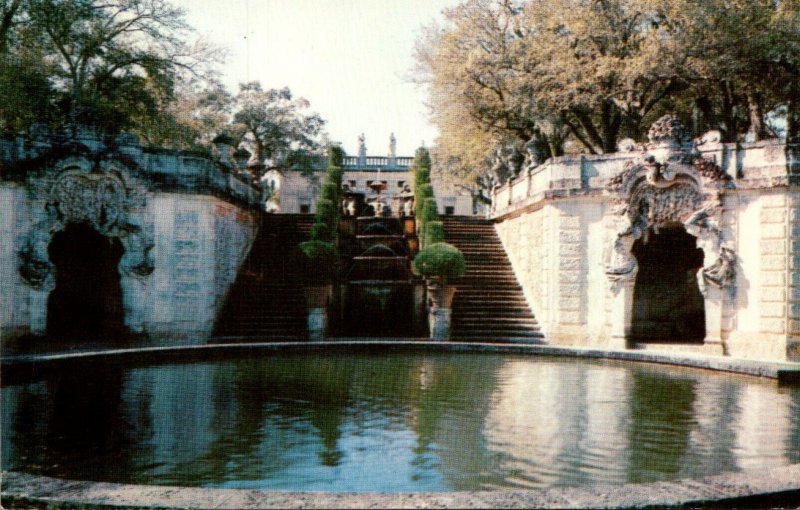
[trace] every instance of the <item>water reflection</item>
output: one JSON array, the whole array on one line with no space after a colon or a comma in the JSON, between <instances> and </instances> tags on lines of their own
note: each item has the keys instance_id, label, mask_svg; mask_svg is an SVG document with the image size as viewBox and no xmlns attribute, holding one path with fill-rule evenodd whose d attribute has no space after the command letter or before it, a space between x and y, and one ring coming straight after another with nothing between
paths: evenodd
<instances>
[{"instance_id":1,"label":"water reflection","mask_svg":"<svg viewBox=\"0 0 800 510\"><path fill-rule=\"evenodd\" d=\"M131 368L104 366L63 372L29 384L2 388L2 467L55 476L106 481L298 490L367 491L455 490L654 481L800 462L800 389L775 388L774 383L706 372L637 365L485 355L394 355L333 356L289 355L268 358Z\"/></svg>"}]
</instances>

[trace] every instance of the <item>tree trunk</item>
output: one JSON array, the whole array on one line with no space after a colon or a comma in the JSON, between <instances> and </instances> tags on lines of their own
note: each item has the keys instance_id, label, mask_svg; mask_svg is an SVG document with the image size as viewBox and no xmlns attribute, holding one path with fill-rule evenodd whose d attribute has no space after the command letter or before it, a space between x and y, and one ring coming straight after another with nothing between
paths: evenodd
<instances>
[{"instance_id":1,"label":"tree trunk","mask_svg":"<svg viewBox=\"0 0 800 510\"><path fill-rule=\"evenodd\" d=\"M722 122L724 123L723 138L722 142L737 142L738 128L734 110L734 101L733 94L727 82L723 81L720 85L722 104Z\"/></svg>"},{"instance_id":2,"label":"tree trunk","mask_svg":"<svg viewBox=\"0 0 800 510\"><path fill-rule=\"evenodd\" d=\"M800 144L800 86L798 86L797 82L793 82L790 88L788 96L787 109L786 144Z\"/></svg>"},{"instance_id":3,"label":"tree trunk","mask_svg":"<svg viewBox=\"0 0 800 510\"><path fill-rule=\"evenodd\" d=\"M695 136L699 136L712 129L720 129L719 121L714 111L713 106L710 100L706 95L695 98L693 109L693 128Z\"/></svg>"},{"instance_id":4,"label":"tree trunk","mask_svg":"<svg viewBox=\"0 0 800 510\"><path fill-rule=\"evenodd\" d=\"M749 89L746 95L747 99L750 126L748 132L748 140L755 142L767 138L763 112L761 105L761 97L759 93Z\"/></svg>"}]
</instances>

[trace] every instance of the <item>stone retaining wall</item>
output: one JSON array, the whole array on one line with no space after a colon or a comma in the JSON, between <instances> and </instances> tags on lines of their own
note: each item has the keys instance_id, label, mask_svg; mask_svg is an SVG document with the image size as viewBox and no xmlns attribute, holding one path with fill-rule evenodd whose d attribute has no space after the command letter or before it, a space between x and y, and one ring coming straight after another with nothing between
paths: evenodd
<instances>
[{"instance_id":1,"label":"stone retaining wall","mask_svg":"<svg viewBox=\"0 0 800 510\"><path fill-rule=\"evenodd\" d=\"M551 344L651 348L646 341L637 345L630 339L637 266L631 250L635 242L643 243L660 228L681 228L697 238L697 247L704 251L703 265L696 275L704 301L706 336L702 345L684 345L687 351L760 359L800 360L800 166L793 154L798 149L774 141L742 145L713 143L691 147L682 141L654 137L651 141L630 152L598 156L562 157L528 169L528 173L495 190L492 217L529 303Z\"/></svg>"}]
</instances>

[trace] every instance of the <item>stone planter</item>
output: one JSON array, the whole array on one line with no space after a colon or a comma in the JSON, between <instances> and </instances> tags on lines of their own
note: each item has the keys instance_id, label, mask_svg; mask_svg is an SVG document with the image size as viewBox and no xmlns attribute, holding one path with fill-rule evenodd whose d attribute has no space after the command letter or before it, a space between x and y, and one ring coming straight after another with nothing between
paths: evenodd
<instances>
[{"instance_id":1,"label":"stone planter","mask_svg":"<svg viewBox=\"0 0 800 510\"><path fill-rule=\"evenodd\" d=\"M440 279L431 278L426 280L428 301L428 315L430 335L431 340L440 341L446 341L450 339L452 307L452 303L456 290L456 286L448 285Z\"/></svg>"},{"instance_id":2,"label":"stone planter","mask_svg":"<svg viewBox=\"0 0 800 510\"><path fill-rule=\"evenodd\" d=\"M332 285L321 285L317 286L306 286L305 293L307 309L307 326L309 334L310 341L320 341L324 339L327 332L328 322L328 312L327 307L330 295L332 291Z\"/></svg>"}]
</instances>

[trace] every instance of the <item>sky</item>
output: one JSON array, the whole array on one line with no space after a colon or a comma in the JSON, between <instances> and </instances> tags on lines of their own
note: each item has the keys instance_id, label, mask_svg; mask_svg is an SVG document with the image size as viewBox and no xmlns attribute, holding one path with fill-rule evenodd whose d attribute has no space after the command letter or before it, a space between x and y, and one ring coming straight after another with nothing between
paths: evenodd
<instances>
[{"instance_id":1,"label":"sky","mask_svg":"<svg viewBox=\"0 0 800 510\"><path fill-rule=\"evenodd\" d=\"M235 94L240 82L259 80L264 88L289 87L295 97L303 97L311 103L311 111L317 112L327 121L326 128L332 141L340 142L349 156L357 153L357 137L364 132L368 155L387 155L390 133L394 132L397 139L397 154L411 156L422 143L430 147L438 135L437 129L428 122L425 89L408 81L414 65L413 48L422 26L441 19L442 8L459 4L457 0L175 0L186 11L187 21L197 29L204 38L228 50L228 57L221 69L225 85Z\"/></svg>"}]
</instances>

